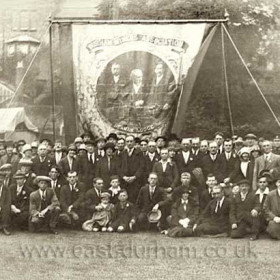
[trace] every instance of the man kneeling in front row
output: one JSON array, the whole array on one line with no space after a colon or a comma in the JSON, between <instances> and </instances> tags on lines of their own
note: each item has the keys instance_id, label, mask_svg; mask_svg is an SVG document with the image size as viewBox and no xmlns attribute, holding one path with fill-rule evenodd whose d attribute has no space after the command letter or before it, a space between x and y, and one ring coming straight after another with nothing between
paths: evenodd
<instances>
[{"instance_id":1,"label":"man kneeling in front row","mask_svg":"<svg viewBox=\"0 0 280 280\"><path fill-rule=\"evenodd\" d=\"M30 208L29 229L31 232L35 232L41 229L46 225L48 229L52 234L57 234L56 227L59 217L60 211L60 205L58 200L53 190L54 189L49 188L48 186L51 180L48 176L37 176L36 179L39 189L39 190L32 192L30 196Z\"/></svg>"}]
</instances>

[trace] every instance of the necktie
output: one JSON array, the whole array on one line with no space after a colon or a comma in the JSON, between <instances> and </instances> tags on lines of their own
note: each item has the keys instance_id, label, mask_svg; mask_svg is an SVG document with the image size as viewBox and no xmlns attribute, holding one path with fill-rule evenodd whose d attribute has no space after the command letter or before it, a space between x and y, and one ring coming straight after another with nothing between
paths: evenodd
<instances>
[{"instance_id":1,"label":"necktie","mask_svg":"<svg viewBox=\"0 0 280 280\"><path fill-rule=\"evenodd\" d=\"M42 200L45 201L46 199L46 195L44 191L42 194Z\"/></svg>"},{"instance_id":2,"label":"necktie","mask_svg":"<svg viewBox=\"0 0 280 280\"><path fill-rule=\"evenodd\" d=\"M154 189L152 187L150 190L150 199L152 200L153 195L154 191Z\"/></svg>"},{"instance_id":3,"label":"necktie","mask_svg":"<svg viewBox=\"0 0 280 280\"><path fill-rule=\"evenodd\" d=\"M18 187L17 190L17 196L19 196L21 192L22 188L20 187Z\"/></svg>"},{"instance_id":4,"label":"necktie","mask_svg":"<svg viewBox=\"0 0 280 280\"><path fill-rule=\"evenodd\" d=\"M108 157L108 169L110 172L110 157Z\"/></svg>"},{"instance_id":5,"label":"necktie","mask_svg":"<svg viewBox=\"0 0 280 280\"><path fill-rule=\"evenodd\" d=\"M220 204L220 201L218 200L216 205L215 212L216 214L218 212Z\"/></svg>"}]
</instances>

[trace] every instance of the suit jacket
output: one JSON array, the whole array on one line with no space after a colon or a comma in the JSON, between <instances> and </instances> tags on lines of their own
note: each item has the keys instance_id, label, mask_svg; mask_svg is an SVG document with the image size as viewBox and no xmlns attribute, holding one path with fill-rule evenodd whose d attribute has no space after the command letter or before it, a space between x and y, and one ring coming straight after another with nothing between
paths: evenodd
<instances>
[{"instance_id":1,"label":"suit jacket","mask_svg":"<svg viewBox=\"0 0 280 280\"><path fill-rule=\"evenodd\" d=\"M170 187L173 189L178 185L179 179L179 173L176 165L173 161L172 165L169 161L167 164L167 166L165 172L163 170L163 166L161 161L157 162L156 162L153 167L153 172L155 172L158 176L158 185L163 188L167 188Z\"/></svg>"},{"instance_id":2,"label":"suit jacket","mask_svg":"<svg viewBox=\"0 0 280 280\"><path fill-rule=\"evenodd\" d=\"M78 157L79 165L79 181L83 182L85 184L86 190L88 190L92 188L93 178L96 177L96 167L100 157L97 157L96 153L94 151L94 159L93 161L91 157L89 160L88 154L81 156Z\"/></svg>"},{"instance_id":3,"label":"suit jacket","mask_svg":"<svg viewBox=\"0 0 280 280\"><path fill-rule=\"evenodd\" d=\"M30 208L29 206L30 216L32 216L33 217L38 215L40 211L41 211L45 209L41 209L41 202L42 204L41 196L39 190L35 191L30 194ZM55 207L59 207L60 205L60 204L56 196L54 191L50 188L47 188L46 191L46 201L47 207L49 210L53 210Z\"/></svg>"},{"instance_id":4,"label":"suit jacket","mask_svg":"<svg viewBox=\"0 0 280 280\"><path fill-rule=\"evenodd\" d=\"M189 199L188 203L186 206L186 210L185 210L180 198L178 201L173 204L171 211L171 226L176 227L174 226L179 226L179 221L180 219L189 218L190 220L189 224L192 226L198 218L199 208L197 201Z\"/></svg>"},{"instance_id":5,"label":"suit jacket","mask_svg":"<svg viewBox=\"0 0 280 280\"><path fill-rule=\"evenodd\" d=\"M213 161L210 155L211 154L208 154L204 156L201 161L201 166L204 177L205 178L207 178L207 175L211 173L215 175L216 179L219 180L220 178L219 179L218 162L218 155L217 155L215 160Z\"/></svg>"},{"instance_id":6,"label":"suit jacket","mask_svg":"<svg viewBox=\"0 0 280 280\"><path fill-rule=\"evenodd\" d=\"M232 200L230 212L230 220L231 224L237 224L245 217L251 216L251 210L256 209L259 213L260 209L260 204L257 197L256 197L254 193L250 192L249 192L246 197L246 198L243 202L241 199L241 195L239 194L234 198Z\"/></svg>"},{"instance_id":7,"label":"suit jacket","mask_svg":"<svg viewBox=\"0 0 280 280\"><path fill-rule=\"evenodd\" d=\"M25 183L20 193L18 195L17 192L17 184L13 184L10 186L11 198L11 205L15 205L14 206L22 211L29 211L29 202L30 194L33 190L30 188Z\"/></svg>"},{"instance_id":8,"label":"suit jacket","mask_svg":"<svg viewBox=\"0 0 280 280\"><path fill-rule=\"evenodd\" d=\"M95 210L95 207L100 203L101 199L99 195L97 193L95 189L96 188L90 188L85 194L85 209L88 215L91 218L92 215Z\"/></svg>"},{"instance_id":9,"label":"suit jacket","mask_svg":"<svg viewBox=\"0 0 280 280\"><path fill-rule=\"evenodd\" d=\"M222 207L219 207L217 213L215 212L217 204L217 199L212 199L207 205L204 210L201 214L197 222L197 224L204 223L209 223L213 225L217 226L221 228L224 228L225 232L228 229L229 225L230 202L230 199L229 199L225 197L223 202Z\"/></svg>"},{"instance_id":10,"label":"suit jacket","mask_svg":"<svg viewBox=\"0 0 280 280\"><path fill-rule=\"evenodd\" d=\"M176 163L179 173L180 174L184 172L188 172L191 173L194 168L198 166L197 165L195 161L196 157L196 156L193 155L191 151L189 151L189 156L188 161L186 164L185 162L182 151L179 151L175 156L174 160Z\"/></svg>"},{"instance_id":11,"label":"suit jacket","mask_svg":"<svg viewBox=\"0 0 280 280\"><path fill-rule=\"evenodd\" d=\"M206 207L207 206L209 202L213 200L213 198L212 194L210 194L208 189L205 189L202 193L199 199L200 212L201 211L202 213Z\"/></svg>"},{"instance_id":12,"label":"suit jacket","mask_svg":"<svg viewBox=\"0 0 280 280\"><path fill-rule=\"evenodd\" d=\"M113 175L118 175L119 173L119 165L118 161L116 157L112 157L110 160L110 168L109 170L108 161L108 157L106 156L98 160L98 162L96 168L96 177L99 177L103 179L105 189L108 189L110 186L110 181L111 181L110 177Z\"/></svg>"},{"instance_id":13,"label":"suit jacket","mask_svg":"<svg viewBox=\"0 0 280 280\"><path fill-rule=\"evenodd\" d=\"M233 170L236 163L236 162L240 162L239 161L235 154L232 152L229 160L227 160L225 153L224 151L223 153L218 155L217 160L217 171L219 179L217 180L222 181L226 178L228 178Z\"/></svg>"},{"instance_id":14,"label":"suit jacket","mask_svg":"<svg viewBox=\"0 0 280 280\"><path fill-rule=\"evenodd\" d=\"M6 213L5 214L5 215L10 214L11 200L11 193L9 189L3 185L2 188L2 192L0 198L0 205L2 214ZM1 185L0 187L1 189Z\"/></svg>"},{"instance_id":15,"label":"suit jacket","mask_svg":"<svg viewBox=\"0 0 280 280\"><path fill-rule=\"evenodd\" d=\"M53 187L52 182L50 183L51 185L50 187L53 189L59 201L60 201L60 194L62 187L63 186L67 183L60 175L59 177L56 181L55 185Z\"/></svg>"},{"instance_id":16,"label":"suit jacket","mask_svg":"<svg viewBox=\"0 0 280 280\"><path fill-rule=\"evenodd\" d=\"M33 164L32 165L31 169L33 173L34 173L38 176L48 176L50 170L53 165L55 165L55 163L54 159L49 156L46 156L43 162L41 162L39 156L36 156L36 157L32 159Z\"/></svg>"},{"instance_id":17,"label":"suit jacket","mask_svg":"<svg viewBox=\"0 0 280 280\"><path fill-rule=\"evenodd\" d=\"M69 206L72 205L73 205L73 210L76 209L80 209L84 207L84 203L85 187L83 183L79 182L78 182L73 190L71 191L69 184L65 185L61 188L60 197L61 208L63 212L67 212Z\"/></svg>"},{"instance_id":18,"label":"suit jacket","mask_svg":"<svg viewBox=\"0 0 280 280\"><path fill-rule=\"evenodd\" d=\"M136 205L139 211L143 213L149 213L156 204L159 204L160 207L164 206L166 203L166 198L165 193L163 188L157 186L153 194L152 199L150 197L149 186L148 184L144 186L140 189L137 199L136 204Z\"/></svg>"},{"instance_id":19,"label":"suit jacket","mask_svg":"<svg viewBox=\"0 0 280 280\"><path fill-rule=\"evenodd\" d=\"M235 183L236 183L244 179L245 179L249 180L250 184L252 184L253 176L254 164L251 162L249 162L246 174L246 176L245 177L241 170L241 162L239 159L235 164L231 173L229 176L230 180Z\"/></svg>"},{"instance_id":20,"label":"suit jacket","mask_svg":"<svg viewBox=\"0 0 280 280\"><path fill-rule=\"evenodd\" d=\"M274 171L272 173L274 177L278 176L280 173L280 155L278 155L271 153L271 156L269 161L267 163L265 160L265 155L259 156L261 157L256 158L255 163L253 177L253 190L256 190L257 188L257 179L261 171L265 169Z\"/></svg>"},{"instance_id":21,"label":"suit jacket","mask_svg":"<svg viewBox=\"0 0 280 280\"><path fill-rule=\"evenodd\" d=\"M274 217L280 217L280 197L277 189L276 189L272 191L267 195L267 196L264 203L264 208L265 214L268 220L270 221L274 219Z\"/></svg>"},{"instance_id":22,"label":"suit jacket","mask_svg":"<svg viewBox=\"0 0 280 280\"><path fill-rule=\"evenodd\" d=\"M120 202L118 202L115 206L113 210L112 221L113 225L115 223L126 225L133 219L137 220L136 219L136 210L135 205L127 201L124 208L122 208Z\"/></svg>"},{"instance_id":23,"label":"suit jacket","mask_svg":"<svg viewBox=\"0 0 280 280\"><path fill-rule=\"evenodd\" d=\"M143 183L145 184L147 183L147 179L149 175L149 173L151 173L153 169L154 164L160 160L160 156L156 151L154 157L152 161L151 160L148 154L148 152L144 157L144 178Z\"/></svg>"},{"instance_id":24,"label":"suit jacket","mask_svg":"<svg viewBox=\"0 0 280 280\"><path fill-rule=\"evenodd\" d=\"M72 168L70 168L70 166L69 162L68 157L66 157L62 159L61 160L59 164L60 170L61 170L61 174L65 177L67 177L67 173L70 171L76 171L78 175L79 171L79 162L78 160L74 158L72 164Z\"/></svg>"}]
</instances>

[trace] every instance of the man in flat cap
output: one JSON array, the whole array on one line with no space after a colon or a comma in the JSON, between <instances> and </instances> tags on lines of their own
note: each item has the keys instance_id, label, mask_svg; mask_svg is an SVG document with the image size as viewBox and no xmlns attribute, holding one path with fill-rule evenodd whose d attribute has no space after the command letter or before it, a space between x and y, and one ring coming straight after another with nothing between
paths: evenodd
<instances>
[{"instance_id":1,"label":"man in flat cap","mask_svg":"<svg viewBox=\"0 0 280 280\"><path fill-rule=\"evenodd\" d=\"M255 160L255 163L253 177L253 184L252 186L253 190L257 190L257 183L258 175L259 177L261 171L265 169L269 170L272 175L274 178L280 175L280 155L275 155L277 154L272 153L272 143L269 141L265 140L263 143L263 155L259 157Z\"/></svg>"},{"instance_id":2,"label":"man in flat cap","mask_svg":"<svg viewBox=\"0 0 280 280\"><path fill-rule=\"evenodd\" d=\"M11 205L11 195L9 190L6 186L5 188L4 182L6 174L2 171L0 171L0 221L2 225L3 232L5 235L9 235L11 234L8 228L9 228L10 223Z\"/></svg>"},{"instance_id":3,"label":"man in flat cap","mask_svg":"<svg viewBox=\"0 0 280 280\"><path fill-rule=\"evenodd\" d=\"M26 184L25 185L26 181L25 173L19 170L18 170L14 176L12 177L15 179L16 183L15 183L10 186L11 196L11 215L12 225L21 229L26 229L28 228L29 206L29 200L30 194L33 190L28 186Z\"/></svg>"},{"instance_id":4,"label":"man in flat cap","mask_svg":"<svg viewBox=\"0 0 280 280\"><path fill-rule=\"evenodd\" d=\"M245 146L249 148L250 149L250 153L252 148L252 147L257 144L257 137L256 135L252 133L248 133L247 136L246 134L244 138L245 142Z\"/></svg>"},{"instance_id":5,"label":"man in flat cap","mask_svg":"<svg viewBox=\"0 0 280 280\"><path fill-rule=\"evenodd\" d=\"M51 179L46 176L37 176L36 180L39 187L39 190L32 192L30 196L29 223L29 232L35 232L41 229L46 225L50 233L57 234L56 228L61 210L60 208L60 204L56 196L54 191L49 186Z\"/></svg>"}]
</instances>

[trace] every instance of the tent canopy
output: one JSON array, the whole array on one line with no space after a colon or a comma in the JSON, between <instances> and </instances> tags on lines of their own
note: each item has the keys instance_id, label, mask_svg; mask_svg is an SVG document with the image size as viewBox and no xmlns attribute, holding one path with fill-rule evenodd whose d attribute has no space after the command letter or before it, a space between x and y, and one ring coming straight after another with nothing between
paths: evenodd
<instances>
[{"instance_id":1,"label":"tent canopy","mask_svg":"<svg viewBox=\"0 0 280 280\"><path fill-rule=\"evenodd\" d=\"M0 109L0 120L1 118L0 127L0 133L4 133L12 131L15 131L17 125L21 123L24 123L28 130L35 132L39 131L37 127L32 123L26 115L24 108L8 108L6 109Z\"/></svg>"}]
</instances>

